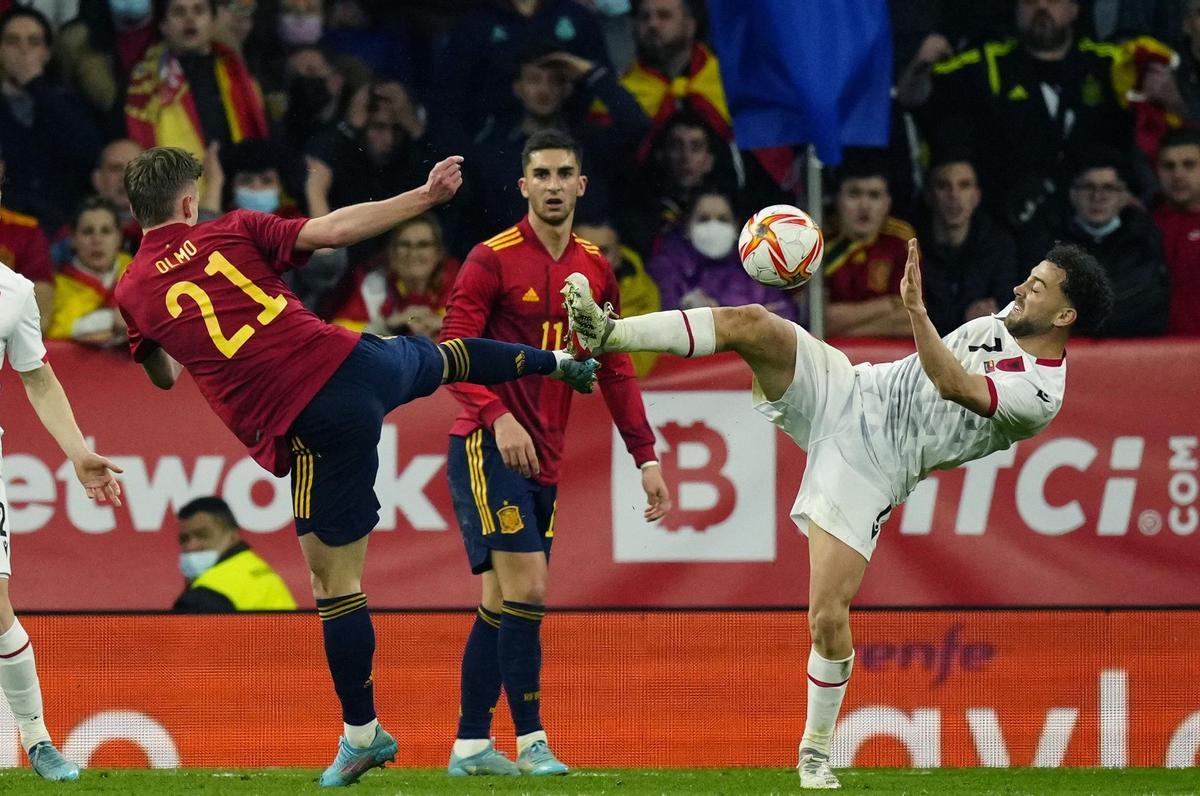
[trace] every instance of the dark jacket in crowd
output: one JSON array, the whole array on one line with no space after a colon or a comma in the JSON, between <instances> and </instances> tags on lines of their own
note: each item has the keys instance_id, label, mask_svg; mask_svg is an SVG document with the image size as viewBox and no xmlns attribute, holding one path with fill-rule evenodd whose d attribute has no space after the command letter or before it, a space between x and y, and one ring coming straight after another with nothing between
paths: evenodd
<instances>
[{"instance_id":1,"label":"dark jacket in crowd","mask_svg":"<svg viewBox=\"0 0 1200 796\"><path fill-rule=\"evenodd\" d=\"M929 315L939 333L945 336L964 322L964 315L969 305L978 300L992 298L1001 309L1013 298L1013 289L1020 281L1016 245L1009 230L978 210L973 216L966 240L958 247L937 243L928 224L922 225L919 235L922 245L922 272Z\"/></svg>"}]
</instances>

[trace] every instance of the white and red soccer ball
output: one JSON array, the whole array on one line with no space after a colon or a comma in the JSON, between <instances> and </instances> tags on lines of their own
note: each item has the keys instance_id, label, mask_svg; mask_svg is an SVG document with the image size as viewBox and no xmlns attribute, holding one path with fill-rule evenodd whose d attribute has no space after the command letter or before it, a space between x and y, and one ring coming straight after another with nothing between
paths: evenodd
<instances>
[{"instance_id":1,"label":"white and red soccer ball","mask_svg":"<svg viewBox=\"0 0 1200 796\"><path fill-rule=\"evenodd\" d=\"M753 279L764 285L784 289L796 288L807 282L821 265L824 242L820 227L803 211L791 205L772 205L757 211L745 224L738 240L738 251L745 271Z\"/></svg>"}]
</instances>

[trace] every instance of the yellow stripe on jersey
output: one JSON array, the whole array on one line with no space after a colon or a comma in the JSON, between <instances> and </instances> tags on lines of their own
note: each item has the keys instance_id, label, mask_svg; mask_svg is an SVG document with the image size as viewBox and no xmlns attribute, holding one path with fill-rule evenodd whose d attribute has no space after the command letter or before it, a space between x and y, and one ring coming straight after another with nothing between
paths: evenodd
<instances>
[{"instance_id":1,"label":"yellow stripe on jersey","mask_svg":"<svg viewBox=\"0 0 1200 796\"><path fill-rule=\"evenodd\" d=\"M519 237L510 241L488 246L494 251L497 252L507 248L521 244L523 241L523 237Z\"/></svg>"},{"instance_id":2,"label":"yellow stripe on jersey","mask_svg":"<svg viewBox=\"0 0 1200 796\"><path fill-rule=\"evenodd\" d=\"M485 241L483 245L492 248L498 245L514 241L519 241L523 239L523 235L519 228L513 227Z\"/></svg>"},{"instance_id":3,"label":"yellow stripe on jersey","mask_svg":"<svg viewBox=\"0 0 1200 796\"><path fill-rule=\"evenodd\" d=\"M495 531L495 526L488 506L487 489L484 467L482 448L483 432L481 428L468 435L466 442L466 450L471 488L480 517L482 534L487 535Z\"/></svg>"},{"instance_id":4,"label":"yellow stripe on jersey","mask_svg":"<svg viewBox=\"0 0 1200 796\"><path fill-rule=\"evenodd\" d=\"M887 217L882 227L883 232L892 236L907 240L916 236L914 228L906 222L900 219L893 217Z\"/></svg>"}]
</instances>

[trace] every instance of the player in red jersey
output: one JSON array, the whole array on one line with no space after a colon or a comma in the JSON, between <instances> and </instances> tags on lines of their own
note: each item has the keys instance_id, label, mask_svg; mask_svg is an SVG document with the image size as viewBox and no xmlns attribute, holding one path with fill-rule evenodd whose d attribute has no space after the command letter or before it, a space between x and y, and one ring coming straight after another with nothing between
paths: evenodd
<instances>
[{"instance_id":1,"label":"player in red jersey","mask_svg":"<svg viewBox=\"0 0 1200 796\"><path fill-rule=\"evenodd\" d=\"M548 559L555 530L556 489L571 395L553 382L535 378L490 389L463 384L451 388L464 407L451 432L448 472L456 511L473 574L482 574L482 600L463 655L460 722L448 769L450 775L495 774L562 774L568 770L550 751L540 719L540 633L548 576ZM586 188L578 144L559 131L541 131L530 137L522 154L523 176L518 183L530 212L519 223L472 249L458 275L443 326L442 338L480 334L548 349L561 347L566 339L567 315L555 291L566 275L580 268L602 287L605 299L619 305L615 273L597 247L571 233L575 204ZM642 476L648 522L661 518L670 508L669 494L654 454L654 435L647 421L630 359L624 354L603 357L599 383L607 405ZM503 684L517 732L518 761L516 765L492 746L489 723Z\"/></svg>"},{"instance_id":2,"label":"player in red jersey","mask_svg":"<svg viewBox=\"0 0 1200 796\"><path fill-rule=\"evenodd\" d=\"M345 246L372 237L451 198L461 184L460 157L435 164L424 186L384 200L348 206L316 219L287 219L243 209L197 227L199 162L182 149L155 147L129 162L124 177L131 207L144 232L141 248L116 288L116 298L127 323L132 352L158 387L169 389L185 366L214 410L263 467L277 475L292 474L293 510L322 625L328 664L343 710L344 730L336 758L321 778L322 785L348 785L369 769L394 758L397 746L376 720L372 683L374 633L361 585L368 535L378 521L379 504L374 493L378 442L384 414L403 403L430 394L442 383L461 381L490 384L528 374L555 375L586 391L591 389L595 361L582 370L563 364L567 354L488 340L449 339L439 345L423 338L378 338L326 324L304 308L279 277L283 270L303 265L314 249Z\"/></svg>"}]
</instances>

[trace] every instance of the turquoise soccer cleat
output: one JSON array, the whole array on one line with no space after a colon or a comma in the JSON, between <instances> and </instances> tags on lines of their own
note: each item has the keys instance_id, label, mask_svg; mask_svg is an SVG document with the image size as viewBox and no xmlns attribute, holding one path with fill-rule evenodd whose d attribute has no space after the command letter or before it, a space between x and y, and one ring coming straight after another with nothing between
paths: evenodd
<instances>
[{"instance_id":1,"label":"turquoise soccer cleat","mask_svg":"<svg viewBox=\"0 0 1200 796\"><path fill-rule=\"evenodd\" d=\"M558 369L549 377L563 381L574 390L581 393L590 394L597 380L596 373L600 366L598 361L591 358L581 361L574 360L571 355L564 351L556 351L555 354L558 360Z\"/></svg>"},{"instance_id":2,"label":"turquoise soccer cleat","mask_svg":"<svg viewBox=\"0 0 1200 796\"><path fill-rule=\"evenodd\" d=\"M493 742L489 741L488 747L479 753L465 757L459 757L452 751L447 770L448 776L477 776L484 775L507 776L517 776L521 773L519 768L501 752L495 749Z\"/></svg>"},{"instance_id":3,"label":"turquoise soccer cleat","mask_svg":"<svg viewBox=\"0 0 1200 796\"><path fill-rule=\"evenodd\" d=\"M379 726L372 744L364 748L352 747L344 736L340 737L337 755L331 764L320 777L319 784L323 787L341 787L353 784L365 773L372 768L381 767L394 760L398 749L395 739Z\"/></svg>"},{"instance_id":4,"label":"turquoise soccer cleat","mask_svg":"<svg viewBox=\"0 0 1200 796\"><path fill-rule=\"evenodd\" d=\"M79 779L80 771L78 766L65 758L49 741L36 744L27 752L31 766L38 775L49 781L74 781Z\"/></svg>"},{"instance_id":5,"label":"turquoise soccer cleat","mask_svg":"<svg viewBox=\"0 0 1200 796\"><path fill-rule=\"evenodd\" d=\"M517 766L523 774L534 776L566 775L569 771L569 767L557 759L545 740L538 740L527 747L518 757Z\"/></svg>"}]
</instances>

